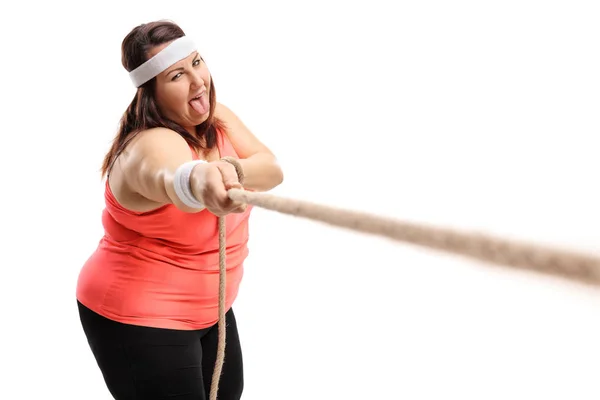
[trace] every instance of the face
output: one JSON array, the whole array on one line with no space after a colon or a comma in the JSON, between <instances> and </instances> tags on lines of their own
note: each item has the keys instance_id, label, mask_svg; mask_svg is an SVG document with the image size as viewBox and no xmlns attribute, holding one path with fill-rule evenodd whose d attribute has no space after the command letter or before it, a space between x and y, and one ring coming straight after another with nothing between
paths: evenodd
<instances>
[{"instance_id":1,"label":"face","mask_svg":"<svg viewBox=\"0 0 600 400\"><path fill-rule=\"evenodd\" d=\"M172 65L156 77L156 88L155 93L157 104L163 115L184 127L191 132L195 132L195 126L205 121L209 116L210 106L209 102L210 78L209 70L198 52L193 52L187 57ZM156 47L150 52L149 57L153 56L169 44L167 43Z\"/></svg>"}]
</instances>

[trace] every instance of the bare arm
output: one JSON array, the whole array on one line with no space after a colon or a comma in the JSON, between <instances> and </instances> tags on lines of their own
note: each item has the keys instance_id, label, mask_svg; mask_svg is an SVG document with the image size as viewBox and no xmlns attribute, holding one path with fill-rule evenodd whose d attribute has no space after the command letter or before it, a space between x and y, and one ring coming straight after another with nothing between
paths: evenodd
<instances>
[{"instance_id":1,"label":"bare arm","mask_svg":"<svg viewBox=\"0 0 600 400\"><path fill-rule=\"evenodd\" d=\"M259 140L230 109L221 104L217 104L215 112L216 116L224 121L227 127L226 133L239 157L239 161L244 172L244 187L251 190L264 191L270 190L283 182L283 172L277 161L275 156L268 147Z\"/></svg>"},{"instance_id":2,"label":"bare arm","mask_svg":"<svg viewBox=\"0 0 600 400\"><path fill-rule=\"evenodd\" d=\"M154 128L139 134L129 146L127 151L122 154L119 161L122 176L129 190L153 202L160 204L173 204L182 211L192 213L200 211L205 208L191 208L182 203L175 191L174 184L175 173L181 165L192 160L192 153L186 141L177 133L165 128ZM225 215L231 212L243 212L246 205L230 200L227 194L227 189L235 187L241 187L234 167L227 163L217 162L196 165L191 172L190 181L191 190L195 198L206 205L206 209L216 215Z\"/></svg>"},{"instance_id":3,"label":"bare arm","mask_svg":"<svg viewBox=\"0 0 600 400\"><path fill-rule=\"evenodd\" d=\"M165 128L154 128L139 134L129 145L126 151L120 155L119 166L124 180L129 190L151 201L161 204L171 203L185 212L197 212L201 209L193 209L183 204L176 194L173 183L173 179L175 172L180 165L192 160L192 154L186 141L177 133Z\"/></svg>"}]
</instances>

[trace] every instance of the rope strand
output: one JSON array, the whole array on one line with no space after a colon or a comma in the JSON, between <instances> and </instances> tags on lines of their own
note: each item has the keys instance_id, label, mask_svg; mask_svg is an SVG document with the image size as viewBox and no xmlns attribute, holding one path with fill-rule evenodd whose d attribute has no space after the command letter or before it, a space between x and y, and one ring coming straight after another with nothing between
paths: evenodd
<instances>
[{"instance_id":1,"label":"rope strand","mask_svg":"<svg viewBox=\"0 0 600 400\"><path fill-rule=\"evenodd\" d=\"M586 284L600 286L600 259L589 255L576 253L572 251L555 249L494 237L480 233L469 233L405 222L366 213L341 209L305 201L280 197L266 193L249 192L242 189L230 189L227 194L232 200L260 207L281 213L315 220L331 225L371 234L383 236L395 240L461 255L498 265L537 272L568 279ZM220 262L218 355L213 377L210 400L215 400L224 358L225 338L225 317L224 312L225 296L225 233L224 216L219 219Z\"/></svg>"},{"instance_id":2,"label":"rope strand","mask_svg":"<svg viewBox=\"0 0 600 400\"><path fill-rule=\"evenodd\" d=\"M211 383L210 400L217 400L217 396L220 378L224 361L226 338L225 313L226 263L226 228L225 221L226 217L223 216L218 218L219 238L219 291L218 310L219 314L218 327L218 333L217 356Z\"/></svg>"}]
</instances>

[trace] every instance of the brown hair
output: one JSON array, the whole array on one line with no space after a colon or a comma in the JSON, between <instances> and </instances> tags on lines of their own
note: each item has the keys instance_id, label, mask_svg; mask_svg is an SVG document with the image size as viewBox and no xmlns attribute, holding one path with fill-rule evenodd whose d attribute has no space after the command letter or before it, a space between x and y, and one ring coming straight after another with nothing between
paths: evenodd
<instances>
[{"instance_id":1,"label":"brown hair","mask_svg":"<svg viewBox=\"0 0 600 400\"><path fill-rule=\"evenodd\" d=\"M139 87L132 101L121 118L118 131L114 138L110 149L104 158L101 171L103 177L107 173L118 156L135 135L143 130L158 127L165 127L177 132L195 149L206 148L213 148L216 144L217 131L223 124L213 116L216 103L216 94L212 78L210 83L209 110L209 116L206 121L196 127L196 136L192 135L178 124L162 116L154 98L156 78L154 78ZM148 60L148 53L155 46L172 41L185 35L184 31L176 24L172 22L161 20L140 25L134 28L124 39L121 46L122 62L123 67L129 72ZM204 138L205 146L201 145Z\"/></svg>"}]
</instances>

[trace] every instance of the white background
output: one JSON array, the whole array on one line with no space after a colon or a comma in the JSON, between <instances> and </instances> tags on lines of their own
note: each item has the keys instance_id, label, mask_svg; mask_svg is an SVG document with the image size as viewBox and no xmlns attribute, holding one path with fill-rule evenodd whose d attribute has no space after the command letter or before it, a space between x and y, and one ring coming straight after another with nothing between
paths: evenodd
<instances>
[{"instance_id":1,"label":"white background","mask_svg":"<svg viewBox=\"0 0 600 400\"><path fill-rule=\"evenodd\" d=\"M415 221L478 230L600 253L600 196L597 191L600 78L600 15L593 1L370 1L355 2L122 1L111 5L85 2L10 2L2 7L1 85L2 107L2 253L0 397L8 399L110 399L79 324L74 295L78 270L100 240L103 187L98 170L121 115L135 92L120 62L120 41L135 25L157 19L172 19L197 41L213 75L219 100L233 109L280 158L287 178L273 193ZM251 220L251 251L241 292L235 307L244 348L246 383L244 399L599 399L600 290L535 275L521 273L257 209Z\"/></svg>"}]
</instances>

